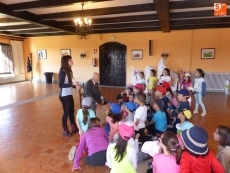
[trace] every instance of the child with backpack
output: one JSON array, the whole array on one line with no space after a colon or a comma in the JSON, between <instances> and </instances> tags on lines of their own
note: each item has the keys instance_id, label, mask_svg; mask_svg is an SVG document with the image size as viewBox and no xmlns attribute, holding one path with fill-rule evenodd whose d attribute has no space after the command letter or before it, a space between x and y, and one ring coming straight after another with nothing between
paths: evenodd
<instances>
[{"instance_id":1,"label":"child with backpack","mask_svg":"<svg viewBox=\"0 0 230 173\"><path fill-rule=\"evenodd\" d=\"M185 146L185 151L183 151L180 162L180 173L225 173L223 168L214 155L208 148L207 144L208 140L208 134L205 129L201 127L195 126L191 128L183 131L182 131L180 135Z\"/></svg>"},{"instance_id":2,"label":"child with backpack","mask_svg":"<svg viewBox=\"0 0 230 173\"><path fill-rule=\"evenodd\" d=\"M219 142L218 151L217 156L216 156L219 162L220 162L224 169L226 173L230 173L230 128L226 126L220 125L219 125L216 130L214 134L214 141Z\"/></svg>"},{"instance_id":3,"label":"child with backpack","mask_svg":"<svg viewBox=\"0 0 230 173\"><path fill-rule=\"evenodd\" d=\"M206 91L206 86L204 78L204 74L205 75L203 70L201 69L196 69L195 74L196 77L194 81L195 82L194 87L195 95L194 93L196 103L195 104L195 110L193 111L194 115L196 113L198 113L198 106L201 105L202 111L203 111L201 115L201 116L205 116L207 114L206 111L205 106L202 101L202 96L204 96Z\"/></svg>"}]
</instances>

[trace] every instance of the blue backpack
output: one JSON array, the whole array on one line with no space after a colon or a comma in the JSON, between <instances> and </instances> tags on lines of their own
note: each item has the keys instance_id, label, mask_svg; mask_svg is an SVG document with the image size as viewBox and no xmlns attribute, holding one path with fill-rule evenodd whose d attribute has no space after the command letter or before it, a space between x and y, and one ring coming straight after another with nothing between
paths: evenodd
<instances>
[{"instance_id":1,"label":"blue backpack","mask_svg":"<svg viewBox=\"0 0 230 173\"><path fill-rule=\"evenodd\" d=\"M206 92L206 83L204 82L202 82L202 88L201 95L204 96L205 96Z\"/></svg>"}]
</instances>

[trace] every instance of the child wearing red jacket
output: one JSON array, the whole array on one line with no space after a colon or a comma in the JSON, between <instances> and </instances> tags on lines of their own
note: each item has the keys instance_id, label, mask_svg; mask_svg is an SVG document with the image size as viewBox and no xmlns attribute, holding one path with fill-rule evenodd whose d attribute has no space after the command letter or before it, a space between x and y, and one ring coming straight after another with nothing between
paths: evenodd
<instances>
[{"instance_id":1,"label":"child wearing red jacket","mask_svg":"<svg viewBox=\"0 0 230 173\"><path fill-rule=\"evenodd\" d=\"M186 149L185 150L182 154L180 162L180 173L225 173L224 169L223 168L214 155L208 148L207 144L208 138L208 133L201 127L195 126L187 130L182 131L181 133L181 137Z\"/></svg>"}]
</instances>

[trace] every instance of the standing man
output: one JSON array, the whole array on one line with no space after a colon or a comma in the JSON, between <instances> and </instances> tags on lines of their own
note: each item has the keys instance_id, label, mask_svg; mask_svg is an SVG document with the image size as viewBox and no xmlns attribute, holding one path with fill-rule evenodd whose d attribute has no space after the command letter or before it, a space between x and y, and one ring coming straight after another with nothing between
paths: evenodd
<instances>
[{"instance_id":1,"label":"standing man","mask_svg":"<svg viewBox=\"0 0 230 173\"><path fill-rule=\"evenodd\" d=\"M96 107L100 107L101 105L105 104L105 100L100 91L99 88L100 75L96 72L94 72L92 78L93 79L88 80L84 85L84 97L91 97L93 100L92 104L90 108L96 112Z\"/></svg>"}]
</instances>

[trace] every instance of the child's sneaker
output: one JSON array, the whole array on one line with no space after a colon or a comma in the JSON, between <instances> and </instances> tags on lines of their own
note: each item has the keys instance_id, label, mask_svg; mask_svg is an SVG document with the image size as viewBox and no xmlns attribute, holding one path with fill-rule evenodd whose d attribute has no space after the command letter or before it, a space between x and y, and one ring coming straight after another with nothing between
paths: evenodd
<instances>
[{"instance_id":1,"label":"child's sneaker","mask_svg":"<svg viewBox=\"0 0 230 173\"><path fill-rule=\"evenodd\" d=\"M204 116L208 113L204 112L200 115L203 116Z\"/></svg>"},{"instance_id":2,"label":"child's sneaker","mask_svg":"<svg viewBox=\"0 0 230 173\"><path fill-rule=\"evenodd\" d=\"M193 113L196 114L198 113L198 110L194 110Z\"/></svg>"},{"instance_id":3,"label":"child's sneaker","mask_svg":"<svg viewBox=\"0 0 230 173\"><path fill-rule=\"evenodd\" d=\"M69 160L73 161L72 160L74 159L76 151L76 146L72 146L72 147L70 151L68 156Z\"/></svg>"}]
</instances>

